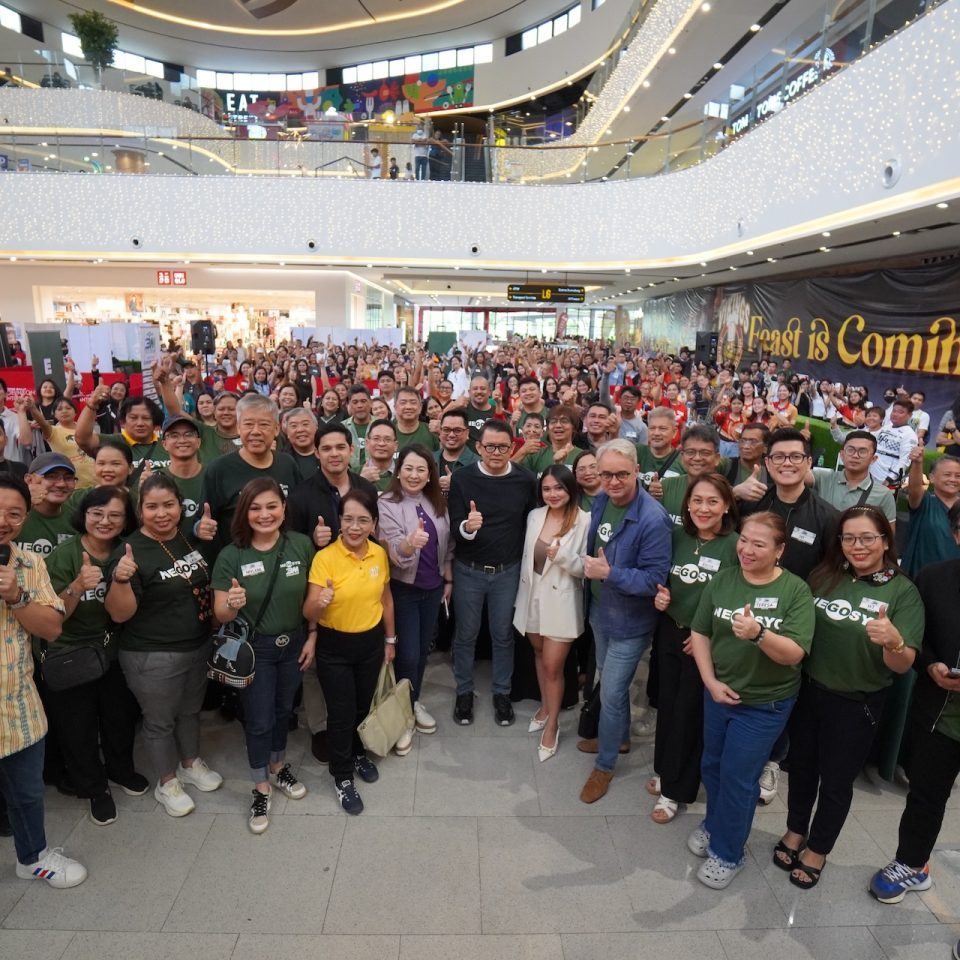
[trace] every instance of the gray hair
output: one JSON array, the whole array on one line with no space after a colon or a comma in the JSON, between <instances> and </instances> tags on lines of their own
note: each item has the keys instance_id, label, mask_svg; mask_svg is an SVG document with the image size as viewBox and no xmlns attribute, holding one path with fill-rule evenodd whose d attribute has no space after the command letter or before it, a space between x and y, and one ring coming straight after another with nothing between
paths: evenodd
<instances>
[{"instance_id":1,"label":"gray hair","mask_svg":"<svg viewBox=\"0 0 960 960\"><path fill-rule=\"evenodd\" d=\"M596 459L598 464L607 453L618 454L630 460L634 467L638 465L636 446L631 442L622 438L615 438L604 443L599 446L596 452Z\"/></svg>"},{"instance_id":2,"label":"gray hair","mask_svg":"<svg viewBox=\"0 0 960 960\"><path fill-rule=\"evenodd\" d=\"M660 406L652 408L647 415L648 423L651 418L658 418L669 419L672 423L676 424L676 413L671 407Z\"/></svg>"},{"instance_id":3,"label":"gray hair","mask_svg":"<svg viewBox=\"0 0 960 960\"><path fill-rule=\"evenodd\" d=\"M275 422L279 424L279 408L273 399L259 394L252 393L243 395L237 403L237 417L238 423L247 411L270 414Z\"/></svg>"},{"instance_id":4,"label":"gray hair","mask_svg":"<svg viewBox=\"0 0 960 960\"><path fill-rule=\"evenodd\" d=\"M294 407L284 412L281 418L281 423L285 425L291 420L297 417L308 417L314 426L317 426L318 422L316 417L311 410L301 406L299 407Z\"/></svg>"}]
</instances>

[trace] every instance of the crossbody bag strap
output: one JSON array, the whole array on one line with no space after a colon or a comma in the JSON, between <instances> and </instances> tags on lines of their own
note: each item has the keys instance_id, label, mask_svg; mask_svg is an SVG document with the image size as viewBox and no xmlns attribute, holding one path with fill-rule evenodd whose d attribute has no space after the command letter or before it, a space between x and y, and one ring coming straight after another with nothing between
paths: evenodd
<instances>
[{"instance_id":1,"label":"crossbody bag strap","mask_svg":"<svg viewBox=\"0 0 960 960\"><path fill-rule=\"evenodd\" d=\"M872 476L869 485L865 490L862 490L856 506L859 507L863 506L866 502L872 490L874 483Z\"/></svg>"},{"instance_id":2,"label":"crossbody bag strap","mask_svg":"<svg viewBox=\"0 0 960 960\"><path fill-rule=\"evenodd\" d=\"M658 472L662 480L666 472L672 465L679 455L679 449L675 449L670 456L661 466Z\"/></svg>"},{"instance_id":3,"label":"crossbody bag strap","mask_svg":"<svg viewBox=\"0 0 960 960\"><path fill-rule=\"evenodd\" d=\"M255 634L261 622L269 601L278 576L279 567L283 559L287 536L283 534L280 541L279 548L272 571L268 586L255 620L250 629L251 636Z\"/></svg>"}]
</instances>

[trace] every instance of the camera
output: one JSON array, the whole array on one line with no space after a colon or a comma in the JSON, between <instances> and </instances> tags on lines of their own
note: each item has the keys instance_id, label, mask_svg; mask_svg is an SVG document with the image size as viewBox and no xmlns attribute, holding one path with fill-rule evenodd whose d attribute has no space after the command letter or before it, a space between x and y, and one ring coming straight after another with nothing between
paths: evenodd
<instances>
[{"instance_id":1,"label":"camera","mask_svg":"<svg viewBox=\"0 0 960 960\"><path fill-rule=\"evenodd\" d=\"M470 246L470 252L472 256L478 256L480 253L480 247L478 243L472 243Z\"/></svg>"},{"instance_id":2,"label":"camera","mask_svg":"<svg viewBox=\"0 0 960 960\"><path fill-rule=\"evenodd\" d=\"M310 238L307 242L307 247L311 250L315 250L317 245L316 241Z\"/></svg>"},{"instance_id":3,"label":"camera","mask_svg":"<svg viewBox=\"0 0 960 960\"><path fill-rule=\"evenodd\" d=\"M131 239L132 244L135 248L141 246L142 242L141 238L136 236Z\"/></svg>"}]
</instances>

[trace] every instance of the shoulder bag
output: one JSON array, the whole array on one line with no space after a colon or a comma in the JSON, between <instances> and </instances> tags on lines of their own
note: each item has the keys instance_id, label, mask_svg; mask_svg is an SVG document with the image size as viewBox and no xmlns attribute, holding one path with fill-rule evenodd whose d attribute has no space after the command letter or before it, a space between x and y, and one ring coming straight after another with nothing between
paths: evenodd
<instances>
[{"instance_id":1,"label":"shoulder bag","mask_svg":"<svg viewBox=\"0 0 960 960\"><path fill-rule=\"evenodd\" d=\"M43 680L49 689L59 692L93 682L103 677L109 669L110 661L107 649L112 635L107 630L101 643L73 644L56 644L52 646L45 641L41 641L40 663Z\"/></svg>"},{"instance_id":2,"label":"shoulder bag","mask_svg":"<svg viewBox=\"0 0 960 960\"><path fill-rule=\"evenodd\" d=\"M396 744L405 731L412 729L414 722L411 694L412 690L410 681L406 679L396 682L393 664L383 663L368 715L356 728L361 740L367 750L384 758Z\"/></svg>"}]
</instances>

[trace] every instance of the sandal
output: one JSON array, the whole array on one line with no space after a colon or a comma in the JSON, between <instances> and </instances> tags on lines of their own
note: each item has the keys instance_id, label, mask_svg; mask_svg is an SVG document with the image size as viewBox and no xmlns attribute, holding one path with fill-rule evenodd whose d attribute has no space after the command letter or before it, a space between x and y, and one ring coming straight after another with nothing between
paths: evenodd
<instances>
[{"instance_id":1,"label":"sandal","mask_svg":"<svg viewBox=\"0 0 960 960\"><path fill-rule=\"evenodd\" d=\"M811 889L816 886L819 881L822 871L826 865L826 860L820 868L815 868L804 863L798 858L795 863L793 870L790 874L789 879L791 883L799 888L804 890Z\"/></svg>"},{"instance_id":2,"label":"sandal","mask_svg":"<svg viewBox=\"0 0 960 960\"><path fill-rule=\"evenodd\" d=\"M795 849L788 847L782 839L777 842L774 849L772 858L774 865L783 870L789 872L796 868L803 845Z\"/></svg>"},{"instance_id":3,"label":"sandal","mask_svg":"<svg viewBox=\"0 0 960 960\"><path fill-rule=\"evenodd\" d=\"M673 820L677 815L679 808L679 802L670 799L662 795L658 798L651 814L651 819L658 824L666 824Z\"/></svg>"},{"instance_id":4,"label":"sandal","mask_svg":"<svg viewBox=\"0 0 960 960\"><path fill-rule=\"evenodd\" d=\"M646 781L646 790L651 796L659 797L661 793L661 779L659 775L655 775Z\"/></svg>"}]
</instances>

